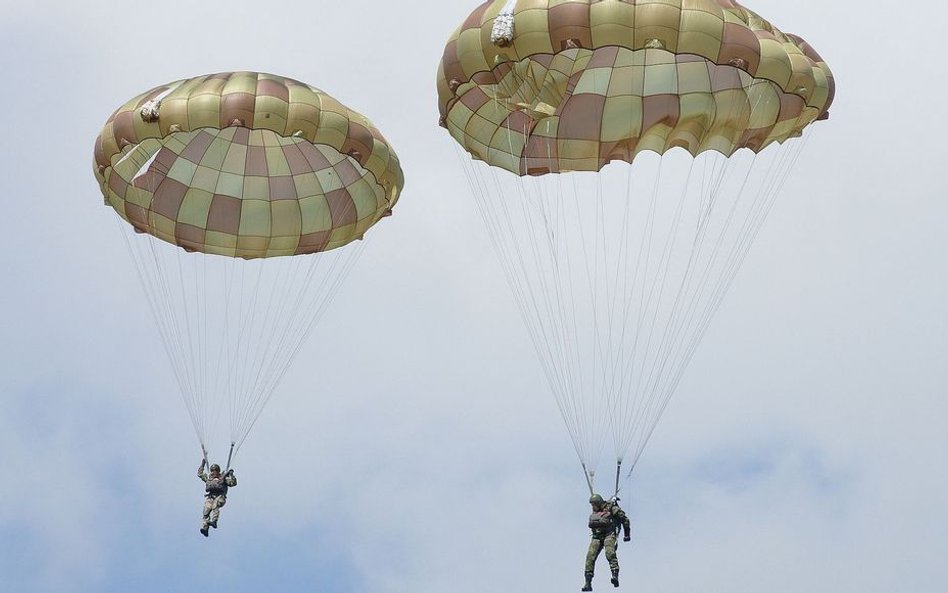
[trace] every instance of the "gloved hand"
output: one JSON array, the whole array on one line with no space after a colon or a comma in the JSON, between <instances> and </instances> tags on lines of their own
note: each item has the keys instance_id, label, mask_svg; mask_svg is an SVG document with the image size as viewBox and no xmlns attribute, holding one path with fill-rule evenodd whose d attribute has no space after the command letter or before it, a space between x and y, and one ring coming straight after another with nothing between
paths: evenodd
<instances>
[{"instance_id":1,"label":"gloved hand","mask_svg":"<svg viewBox=\"0 0 948 593\"><path fill-rule=\"evenodd\" d=\"M203 459L201 460L200 469L204 469L206 466L206 459Z\"/></svg>"},{"instance_id":2,"label":"gloved hand","mask_svg":"<svg viewBox=\"0 0 948 593\"><path fill-rule=\"evenodd\" d=\"M234 474L234 470L232 469L228 469L225 474L225 475L230 476Z\"/></svg>"},{"instance_id":3,"label":"gloved hand","mask_svg":"<svg viewBox=\"0 0 948 593\"><path fill-rule=\"evenodd\" d=\"M631 540L631 536L630 535L626 535L623 537L623 541L625 542L629 542Z\"/></svg>"}]
</instances>

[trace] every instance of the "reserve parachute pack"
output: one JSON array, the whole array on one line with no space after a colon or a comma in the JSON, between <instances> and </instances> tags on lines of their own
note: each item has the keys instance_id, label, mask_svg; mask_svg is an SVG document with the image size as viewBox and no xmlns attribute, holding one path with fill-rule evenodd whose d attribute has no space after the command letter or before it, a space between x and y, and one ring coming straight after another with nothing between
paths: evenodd
<instances>
[{"instance_id":1,"label":"reserve parachute pack","mask_svg":"<svg viewBox=\"0 0 948 593\"><path fill-rule=\"evenodd\" d=\"M608 529L617 530L619 526L615 511L618 506L616 498L603 502L603 509L592 513L589 518L588 528L599 531Z\"/></svg>"},{"instance_id":2,"label":"reserve parachute pack","mask_svg":"<svg viewBox=\"0 0 948 593\"><path fill-rule=\"evenodd\" d=\"M205 490L207 495L213 496L226 495L228 488L225 478L222 474L219 478L215 478L209 477L206 482Z\"/></svg>"}]
</instances>

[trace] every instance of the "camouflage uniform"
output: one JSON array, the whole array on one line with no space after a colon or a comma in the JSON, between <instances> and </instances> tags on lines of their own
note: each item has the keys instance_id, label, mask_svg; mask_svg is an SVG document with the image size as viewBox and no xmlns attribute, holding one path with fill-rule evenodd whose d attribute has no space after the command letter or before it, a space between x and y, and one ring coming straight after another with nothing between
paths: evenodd
<instances>
[{"instance_id":1,"label":"camouflage uniform","mask_svg":"<svg viewBox=\"0 0 948 593\"><path fill-rule=\"evenodd\" d=\"M227 473L214 475L213 471L210 476L205 472L203 463L197 470L197 475L205 484L205 500L203 510L203 517L201 530L202 534L207 535L208 528L212 526L216 528L220 513L220 508L225 505L228 488L237 486L237 480L231 469Z\"/></svg>"},{"instance_id":2,"label":"camouflage uniform","mask_svg":"<svg viewBox=\"0 0 948 593\"><path fill-rule=\"evenodd\" d=\"M600 553L604 549L613 577L612 581L613 585L618 586L618 578L619 566L616 552L617 546L617 535L621 527L626 541L630 538L631 527L629 519L623 510L614 502L593 502L593 500L602 501L600 497L594 496L591 500L593 507L593 512L589 520L589 526L592 531L592 538L586 558L585 571L586 585L583 590L587 591L591 590L591 583L595 568L595 564Z\"/></svg>"}]
</instances>

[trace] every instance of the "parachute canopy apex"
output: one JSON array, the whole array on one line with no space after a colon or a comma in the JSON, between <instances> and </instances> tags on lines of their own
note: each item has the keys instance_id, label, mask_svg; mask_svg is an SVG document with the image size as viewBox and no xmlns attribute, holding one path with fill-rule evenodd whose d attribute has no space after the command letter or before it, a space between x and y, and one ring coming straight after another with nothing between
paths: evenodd
<instances>
[{"instance_id":1,"label":"parachute canopy apex","mask_svg":"<svg viewBox=\"0 0 948 593\"><path fill-rule=\"evenodd\" d=\"M695 155L711 149L728 156L742 147L758 152L770 144L800 135L808 124L827 117L835 90L833 75L818 53L799 37L783 33L755 13L730 0L517 0L491 0L478 7L454 33L446 45L438 76L439 106L442 124L471 156L524 176L574 170L597 171L612 160L632 161L637 153L647 150L661 154L677 146Z\"/></svg>"},{"instance_id":2,"label":"parachute canopy apex","mask_svg":"<svg viewBox=\"0 0 948 593\"><path fill-rule=\"evenodd\" d=\"M95 143L95 173L105 200L135 229L191 251L245 258L273 257L327 251L361 238L368 228L392 211L405 182L396 152L369 120L318 89L286 77L256 72L226 72L195 77L158 86L128 101L109 118Z\"/></svg>"}]
</instances>

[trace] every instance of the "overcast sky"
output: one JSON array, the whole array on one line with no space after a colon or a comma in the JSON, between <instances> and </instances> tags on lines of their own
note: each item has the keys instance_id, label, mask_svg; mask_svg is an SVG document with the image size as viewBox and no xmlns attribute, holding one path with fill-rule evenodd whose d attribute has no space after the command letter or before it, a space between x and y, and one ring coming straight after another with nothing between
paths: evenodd
<instances>
[{"instance_id":1,"label":"overcast sky","mask_svg":"<svg viewBox=\"0 0 948 593\"><path fill-rule=\"evenodd\" d=\"M588 536L586 490L576 458L445 131L437 126L435 72L446 38L476 5L476 0L389 2L43 2L4 3L0 34L2 141L0 145L0 285L0 592L310 591L331 593L554 592L579 590ZM818 127L643 457L624 505L634 519L634 543L620 547L624 590L656 592L789 593L936 593L948 582L948 430L948 313L948 210L944 186L946 72L942 41L948 10L941 2L890 3L748 0L750 7L784 30L804 36L831 65L839 88L831 119ZM400 155L408 182L394 215L372 232L366 252L316 332L340 338L309 341L240 453L239 486L230 497L218 530L207 541L197 533L203 489L193 474L200 457L192 429L111 210L104 208L92 171L92 143L112 109L144 90L175 79L231 69L274 72L314 84L374 120Z\"/></svg>"}]
</instances>

